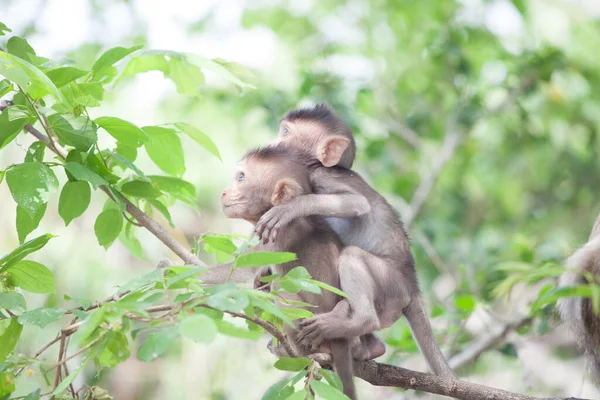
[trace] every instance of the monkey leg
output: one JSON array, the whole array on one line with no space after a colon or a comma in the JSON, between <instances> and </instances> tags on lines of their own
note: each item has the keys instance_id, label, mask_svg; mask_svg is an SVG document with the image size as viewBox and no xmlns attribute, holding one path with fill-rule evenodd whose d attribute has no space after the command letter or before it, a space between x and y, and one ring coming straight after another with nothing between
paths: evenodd
<instances>
[{"instance_id":1,"label":"monkey leg","mask_svg":"<svg viewBox=\"0 0 600 400\"><path fill-rule=\"evenodd\" d=\"M372 333L360 336L360 343L355 343L351 348L352 354L354 359L359 360L371 360L381 356L385 353L386 349L385 344L377 336Z\"/></svg>"},{"instance_id":2,"label":"monkey leg","mask_svg":"<svg viewBox=\"0 0 600 400\"><path fill-rule=\"evenodd\" d=\"M348 246L341 252L339 260L339 271L341 288L349 297L337 303L332 311L317 315L310 319L300 322L298 338L300 342L307 346L318 347L324 340L344 337L348 338L368 334L380 328L380 323L375 304L377 288L380 286L375 279L387 268L385 261L366 252L355 246Z\"/></svg>"}]
</instances>

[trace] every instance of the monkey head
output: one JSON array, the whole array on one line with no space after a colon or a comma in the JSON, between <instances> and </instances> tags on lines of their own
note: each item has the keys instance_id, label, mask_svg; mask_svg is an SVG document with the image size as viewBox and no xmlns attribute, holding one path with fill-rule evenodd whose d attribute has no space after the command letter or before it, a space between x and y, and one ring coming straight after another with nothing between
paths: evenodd
<instances>
[{"instance_id":1,"label":"monkey head","mask_svg":"<svg viewBox=\"0 0 600 400\"><path fill-rule=\"evenodd\" d=\"M275 146L250 150L237 164L233 181L222 191L221 200L224 214L230 219L243 219L255 224L265 212L274 206L287 201L296 196L310 192L309 169L305 166L309 157L293 149L280 146Z\"/></svg>"},{"instance_id":2,"label":"monkey head","mask_svg":"<svg viewBox=\"0 0 600 400\"><path fill-rule=\"evenodd\" d=\"M281 121L278 136L270 145L281 145L301 150L310 154L321 162L325 167L338 166L351 169L355 156L356 149L352 132L327 104L321 104L311 108L306 108L289 111Z\"/></svg>"}]
</instances>

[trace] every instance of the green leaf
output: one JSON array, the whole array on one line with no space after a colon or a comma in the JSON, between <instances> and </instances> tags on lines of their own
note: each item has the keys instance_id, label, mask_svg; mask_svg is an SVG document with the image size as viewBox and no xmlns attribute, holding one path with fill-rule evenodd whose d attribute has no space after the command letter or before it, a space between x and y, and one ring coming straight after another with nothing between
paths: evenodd
<instances>
[{"instance_id":1,"label":"green leaf","mask_svg":"<svg viewBox=\"0 0 600 400\"><path fill-rule=\"evenodd\" d=\"M48 200L51 194L57 191L58 185L58 181L52 170L45 164L37 162L29 162L12 166L6 173L6 180L15 201L22 207L34 218L36 213Z\"/></svg>"},{"instance_id":2,"label":"green leaf","mask_svg":"<svg viewBox=\"0 0 600 400\"><path fill-rule=\"evenodd\" d=\"M148 176L160 191L168 193L172 195L177 199L182 201L194 207L197 207L196 200L196 189L194 185L184 180L178 178L172 177L152 175L148 175Z\"/></svg>"},{"instance_id":3,"label":"green leaf","mask_svg":"<svg viewBox=\"0 0 600 400\"><path fill-rule=\"evenodd\" d=\"M29 241L21 245L17 248L7 255L0 259L0 273L5 271L20 261L25 257L30 254L40 249L45 246L50 239L55 237L49 234L45 234Z\"/></svg>"},{"instance_id":4,"label":"green leaf","mask_svg":"<svg viewBox=\"0 0 600 400\"><path fill-rule=\"evenodd\" d=\"M9 398L10 394L14 392L16 388L15 381L15 377L13 372L2 372L0 375L0 399L5 400Z\"/></svg>"},{"instance_id":5,"label":"green leaf","mask_svg":"<svg viewBox=\"0 0 600 400\"><path fill-rule=\"evenodd\" d=\"M309 393L304 389L302 389L294 393L285 399L286 400L305 400L310 398L309 395Z\"/></svg>"},{"instance_id":6,"label":"green leaf","mask_svg":"<svg viewBox=\"0 0 600 400\"><path fill-rule=\"evenodd\" d=\"M196 127L192 125L185 123L176 123L175 125L176 127L195 141L207 151L215 156L222 161L220 154L217 147L210 137Z\"/></svg>"},{"instance_id":7,"label":"green leaf","mask_svg":"<svg viewBox=\"0 0 600 400\"><path fill-rule=\"evenodd\" d=\"M238 312L242 312L250 303L248 292L238 289L235 285L225 284L211 287L210 290L212 294L207 300L206 303L210 306L219 310L223 311Z\"/></svg>"},{"instance_id":8,"label":"green leaf","mask_svg":"<svg viewBox=\"0 0 600 400\"><path fill-rule=\"evenodd\" d=\"M80 347L86 345L90 336L96 329L105 319L105 310L102 305L101 307L91 312L77 331L72 337L72 342L74 346Z\"/></svg>"},{"instance_id":9,"label":"green leaf","mask_svg":"<svg viewBox=\"0 0 600 400\"><path fill-rule=\"evenodd\" d=\"M47 208L47 203L44 203L36 212L32 217L25 209L18 205L16 213L16 223L18 236L20 244L24 243L27 236L28 235L39 226L39 224L44 215Z\"/></svg>"},{"instance_id":10,"label":"green leaf","mask_svg":"<svg viewBox=\"0 0 600 400\"><path fill-rule=\"evenodd\" d=\"M26 302L24 297L20 293L11 291L9 292L0 292L0 308L2 308L19 312L22 312L26 310Z\"/></svg>"},{"instance_id":11,"label":"green leaf","mask_svg":"<svg viewBox=\"0 0 600 400\"><path fill-rule=\"evenodd\" d=\"M18 134L18 133L22 131L28 119L25 118L10 120L9 115L8 109L1 113L0 114L0 150L14 140Z\"/></svg>"},{"instance_id":12,"label":"green leaf","mask_svg":"<svg viewBox=\"0 0 600 400\"><path fill-rule=\"evenodd\" d=\"M278 382L267 389L266 393L262 396L261 400L285 400L289 396L294 393L294 388L289 383L289 379L285 379L284 381Z\"/></svg>"},{"instance_id":13,"label":"green leaf","mask_svg":"<svg viewBox=\"0 0 600 400\"><path fill-rule=\"evenodd\" d=\"M180 140L175 131L175 130L162 127L150 126L146 126L141 129L152 139L144 144L145 149L151 159L160 169L169 174L180 177L186 170L185 165L183 148Z\"/></svg>"},{"instance_id":14,"label":"green leaf","mask_svg":"<svg viewBox=\"0 0 600 400\"><path fill-rule=\"evenodd\" d=\"M37 326L43 328L49 324L56 321L65 315L66 310L62 309L54 308L37 308L39 309L34 309L21 314L18 318L19 323L24 324L32 324Z\"/></svg>"},{"instance_id":15,"label":"green leaf","mask_svg":"<svg viewBox=\"0 0 600 400\"><path fill-rule=\"evenodd\" d=\"M149 180L143 172L131 161L127 158L123 156L120 154L113 152L106 152L107 156L108 155L121 164L126 168L128 168L134 172L141 178L145 180ZM134 150L136 149L134 148L130 148Z\"/></svg>"},{"instance_id":16,"label":"green leaf","mask_svg":"<svg viewBox=\"0 0 600 400\"><path fill-rule=\"evenodd\" d=\"M197 95L199 86L204 83L204 75L199 67L189 62L187 58L186 54L172 51L160 51L156 50L141 53L137 56L132 58L124 69L119 79L136 74L154 70L163 72L165 76L170 78L176 85L177 92L182 94Z\"/></svg>"},{"instance_id":17,"label":"green leaf","mask_svg":"<svg viewBox=\"0 0 600 400\"><path fill-rule=\"evenodd\" d=\"M43 162L43 158L45 153L46 146L45 142L37 141L32 143L28 149L25 158L25 162Z\"/></svg>"},{"instance_id":18,"label":"green leaf","mask_svg":"<svg viewBox=\"0 0 600 400\"><path fill-rule=\"evenodd\" d=\"M292 358L282 357L274 363L274 367L280 370L285 371L293 371L291 372L299 371L307 367L311 364L311 360L307 358Z\"/></svg>"},{"instance_id":19,"label":"green leaf","mask_svg":"<svg viewBox=\"0 0 600 400\"><path fill-rule=\"evenodd\" d=\"M150 139L139 127L127 121L113 117L99 117L94 120L97 124L105 130L112 136L118 140L128 145L136 148L149 141Z\"/></svg>"},{"instance_id":20,"label":"green leaf","mask_svg":"<svg viewBox=\"0 0 600 400\"><path fill-rule=\"evenodd\" d=\"M68 104L67 100L60 91L48 77L38 68L27 61L6 52L0 51L0 74L21 86L32 98L36 100L46 95L52 95L61 103ZM20 71L17 73L14 71Z\"/></svg>"},{"instance_id":21,"label":"green leaf","mask_svg":"<svg viewBox=\"0 0 600 400\"><path fill-rule=\"evenodd\" d=\"M81 364L77 369L64 379L63 379L53 392L50 394L53 396L58 394L62 392L67 389L67 388L73 381L81 372L87 364L90 361L91 357L86 357Z\"/></svg>"},{"instance_id":22,"label":"green leaf","mask_svg":"<svg viewBox=\"0 0 600 400\"><path fill-rule=\"evenodd\" d=\"M474 297L469 295L465 295L463 296L459 296L455 298L454 303L457 308L462 311L467 312L471 312L475 309L476 301Z\"/></svg>"},{"instance_id":23,"label":"green leaf","mask_svg":"<svg viewBox=\"0 0 600 400\"><path fill-rule=\"evenodd\" d=\"M35 65L39 65L48 60L37 56L34 50L25 39L17 36L12 36L8 41L6 46L8 53L12 54Z\"/></svg>"},{"instance_id":24,"label":"green leaf","mask_svg":"<svg viewBox=\"0 0 600 400\"><path fill-rule=\"evenodd\" d=\"M12 283L16 286L28 292L42 294L55 292L55 286L53 273L45 266L37 262L29 260L21 260L6 270Z\"/></svg>"},{"instance_id":25,"label":"green leaf","mask_svg":"<svg viewBox=\"0 0 600 400\"><path fill-rule=\"evenodd\" d=\"M4 36L6 32L12 32L12 30L7 27L4 23L0 22L0 36Z\"/></svg>"},{"instance_id":26,"label":"green leaf","mask_svg":"<svg viewBox=\"0 0 600 400\"><path fill-rule=\"evenodd\" d=\"M58 210L59 214L64 221L67 227L71 221L85 212L89 205L91 200L91 190L89 184L85 181L78 181L74 182L67 182L62 189L59 200Z\"/></svg>"},{"instance_id":27,"label":"green leaf","mask_svg":"<svg viewBox=\"0 0 600 400\"><path fill-rule=\"evenodd\" d=\"M170 289L184 287L186 286L175 286L176 283L192 278L200 274L200 273L208 271L208 269L201 267L174 266L167 269L168 273L168 279L166 279L166 287Z\"/></svg>"},{"instance_id":28,"label":"green leaf","mask_svg":"<svg viewBox=\"0 0 600 400\"><path fill-rule=\"evenodd\" d=\"M225 60L217 58L212 60L206 58L195 54L189 54L188 57L196 64L205 69L209 70L219 76L233 83L240 88L254 88L256 87L245 82L238 78L238 76L243 75L248 78L253 74L239 64L235 63L227 62Z\"/></svg>"},{"instance_id":29,"label":"green leaf","mask_svg":"<svg viewBox=\"0 0 600 400\"><path fill-rule=\"evenodd\" d=\"M18 322L17 317L13 317L1 320L0 321L0 362L4 362L6 358L14 349L17 343L21 333L23 326Z\"/></svg>"},{"instance_id":30,"label":"green leaf","mask_svg":"<svg viewBox=\"0 0 600 400\"><path fill-rule=\"evenodd\" d=\"M182 320L179 326L179 332L184 336L186 336L198 343L211 343L215 338L217 334L217 328L213 320L208 316L201 314L195 314Z\"/></svg>"},{"instance_id":31,"label":"green leaf","mask_svg":"<svg viewBox=\"0 0 600 400\"><path fill-rule=\"evenodd\" d=\"M209 245L218 250L231 255L237 250L237 246L232 242L230 238L224 236L220 236L202 235L201 237L204 242Z\"/></svg>"},{"instance_id":32,"label":"green leaf","mask_svg":"<svg viewBox=\"0 0 600 400\"><path fill-rule=\"evenodd\" d=\"M339 376L334 372L320 367L320 371L323 377L327 382L329 385L334 387L341 391L342 389L343 391L343 385Z\"/></svg>"},{"instance_id":33,"label":"green leaf","mask_svg":"<svg viewBox=\"0 0 600 400\"><path fill-rule=\"evenodd\" d=\"M41 396L41 389L36 389L36 390L28 394L23 400L40 400Z\"/></svg>"},{"instance_id":34,"label":"green leaf","mask_svg":"<svg viewBox=\"0 0 600 400\"><path fill-rule=\"evenodd\" d=\"M97 346L98 363L102 366L112 368L125 361L129 358L130 354L127 337L123 332L108 331Z\"/></svg>"},{"instance_id":35,"label":"green leaf","mask_svg":"<svg viewBox=\"0 0 600 400\"><path fill-rule=\"evenodd\" d=\"M345 298L349 297L348 296L348 295L339 289L320 281L310 279L310 283L311 283L326 290Z\"/></svg>"},{"instance_id":36,"label":"green leaf","mask_svg":"<svg viewBox=\"0 0 600 400\"><path fill-rule=\"evenodd\" d=\"M55 85L59 88L87 74L87 71L82 70L74 67L59 67L46 72L46 74Z\"/></svg>"},{"instance_id":37,"label":"green leaf","mask_svg":"<svg viewBox=\"0 0 600 400\"><path fill-rule=\"evenodd\" d=\"M122 185L121 190L124 194L135 197L142 198L153 199L158 197L162 195L161 191L155 188L151 183L139 180L134 180L125 183Z\"/></svg>"},{"instance_id":38,"label":"green leaf","mask_svg":"<svg viewBox=\"0 0 600 400\"><path fill-rule=\"evenodd\" d=\"M62 142L75 148L83 152L87 152L97 141L97 126L88 117L84 116L73 117L73 116L55 114L48 117L49 122L52 129Z\"/></svg>"},{"instance_id":39,"label":"green leaf","mask_svg":"<svg viewBox=\"0 0 600 400\"><path fill-rule=\"evenodd\" d=\"M181 94L192 95L190 96L198 95L200 87L205 81L204 75L201 69L197 66L189 62L185 59L180 59L172 58L168 61L169 69L167 76L175 83L177 92Z\"/></svg>"},{"instance_id":40,"label":"green leaf","mask_svg":"<svg viewBox=\"0 0 600 400\"><path fill-rule=\"evenodd\" d=\"M173 229L175 226L172 220L170 213L168 209L160 200L156 199L146 199L146 201L159 211L166 219L169 224Z\"/></svg>"},{"instance_id":41,"label":"green leaf","mask_svg":"<svg viewBox=\"0 0 600 400\"><path fill-rule=\"evenodd\" d=\"M4 80L0 80L0 98L13 91L14 89L13 83L6 79L2 79Z\"/></svg>"},{"instance_id":42,"label":"green leaf","mask_svg":"<svg viewBox=\"0 0 600 400\"><path fill-rule=\"evenodd\" d=\"M236 260L235 265L237 267L249 267L262 266L274 264L280 264L296 260L296 256L294 253L284 252L253 252L251 253L243 254Z\"/></svg>"},{"instance_id":43,"label":"green leaf","mask_svg":"<svg viewBox=\"0 0 600 400\"><path fill-rule=\"evenodd\" d=\"M315 315L313 313L305 309L295 308L280 308L280 311L287 317L292 320L300 319L305 318L311 318Z\"/></svg>"},{"instance_id":44,"label":"green leaf","mask_svg":"<svg viewBox=\"0 0 600 400\"><path fill-rule=\"evenodd\" d=\"M107 248L111 245L118 236L121 231L123 223L122 213L114 209L108 209L100 213L95 222L94 229L96 236L100 245Z\"/></svg>"},{"instance_id":45,"label":"green leaf","mask_svg":"<svg viewBox=\"0 0 600 400\"><path fill-rule=\"evenodd\" d=\"M241 88L248 88L255 89L255 86L246 82L249 80L255 80L256 78L253 72L239 63L227 61L220 58L211 59L211 61L224 69L217 67L209 68L214 72L235 84Z\"/></svg>"},{"instance_id":46,"label":"green leaf","mask_svg":"<svg viewBox=\"0 0 600 400\"><path fill-rule=\"evenodd\" d=\"M148 333L146 342L138 349L137 358L142 361L150 362L157 358L169 349L179 337L179 333L176 327L169 327L171 328L163 329L158 332Z\"/></svg>"},{"instance_id":47,"label":"green leaf","mask_svg":"<svg viewBox=\"0 0 600 400\"><path fill-rule=\"evenodd\" d=\"M109 185L109 182L103 178L87 167L83 165L76 162L68 162L64 164L64 167L76 180L89 182L93 187L95 189L103 185Z\"/></svg>"},{"instance_id":48,"label":"green leaf","mask_svg":"<svg viewBox=\"0 0 600 400\"><path fill-rule=\"evenodd\" d=\"M320 397L327 400L349 400L349 398L338 389L332 386L326 384L320 381L313 380L310 384L315 393Z\"/></svg>"},{"instance_id":49,"label":"green leaf","mask_svg":"<svg viewBox=\"0 0 600 400\"><path fill-rule=\"evenodd\" d=\"M129 48L119 47L115 47L108 50L104 52L92 66L92 71L95 74L113 65L128 55L142 48L143 46L140 45Z\"/></svg>"},{"instance_id":50,"label":"green leaf","mask_svg":"<svg viewBox=\"0 0 600 400\"><path fill-rule=\"evenodd\" d=\"M214 321L220 334L238 338L253 340L257 340L262 334L262 332L257 330L250 330L236 326L231 323L227 321L221 320L217 320L219 321Z\"/></svg>"}]
</instances>

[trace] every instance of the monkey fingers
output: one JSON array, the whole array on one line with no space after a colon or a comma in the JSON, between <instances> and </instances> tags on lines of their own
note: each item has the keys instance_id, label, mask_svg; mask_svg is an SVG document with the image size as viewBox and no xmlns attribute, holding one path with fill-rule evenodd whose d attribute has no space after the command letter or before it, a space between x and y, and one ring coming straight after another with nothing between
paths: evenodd
<instances>
[{"instance_id":1,"label":"monkey fingers","mask_svg":"<svg viewBox=\"0 0 600 400\"><path fill-rule=\"evenodd\" d=\"M255 232L264 245L270 241L275 243L280 228L288 224L294 219L293 212L290 208L284 205L279 205L272 208L263 215L259 220L256 226Z\"/></svg>"}]
</instances>

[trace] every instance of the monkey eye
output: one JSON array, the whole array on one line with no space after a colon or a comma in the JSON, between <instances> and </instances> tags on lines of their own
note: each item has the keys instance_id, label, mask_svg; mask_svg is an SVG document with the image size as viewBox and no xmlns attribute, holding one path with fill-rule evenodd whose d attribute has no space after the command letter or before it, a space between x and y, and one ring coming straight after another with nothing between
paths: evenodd
<instances>
[{"instance_id":1,"label":"monkey eye","mask_svg":"<svg viewBox=\"0 0 600 400\"><path fill-rule=\"evenodd\" d=\"M237 177L237 181L239 182L243 182L245 179L245 174L242 172L240 172Z\"/></svg>"},{"instance_id":2,"label":"monkey eye","mask_svg":"<svg viewBox=\"0 0 600 400\"><path fill-rule=\"evenodd\" d=\"M289 131L287 127L284 127L282 131L282 136L287 136L289 133Z\"/></svg>"}]
</instances>

